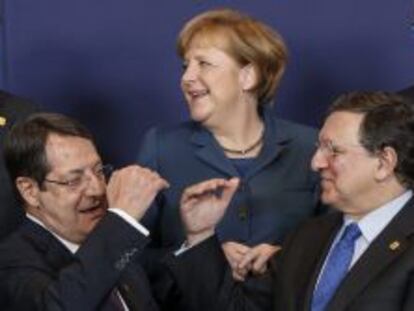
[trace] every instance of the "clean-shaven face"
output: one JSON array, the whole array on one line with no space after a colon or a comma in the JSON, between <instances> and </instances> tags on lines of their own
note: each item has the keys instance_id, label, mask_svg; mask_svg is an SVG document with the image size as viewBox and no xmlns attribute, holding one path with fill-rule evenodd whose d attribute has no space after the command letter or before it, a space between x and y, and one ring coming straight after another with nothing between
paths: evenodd
<instances>
[{"instance_id":1,"label":"clean-shaven face","mask_svg":"<svg viewBox=\"0 0 414 311\"><path fill-rule=\"evenodd\" d=\"M238 111L236 104L238 104L243 93L240 78L242 67L231 57L221 49L211 46L198 44L196 39L190 46L184 57L184 70L181 81L181 86L187 102L192 119L208 127L213 127L224 122Z\"/></svg>"},{"instance_id":2,"label":"clean-shaven face","mask_svg":"<svg viewBox=\"0 0 414 311\"><path fill-rule=\"evenodd\" d=\"M93 229L106 212L107 207L106 194L106 184L100 170L102 166L101 160L92 142L84 138L51 134L48 139L46 145L46 152L47 160L51 168L50 172L46 175L46 180L63 181L82 180L74 186L61 185L49 182L45 182L42 190L39 191L39 204L38 211L41 219L48 229L68 240L79 244L83 242L86 237Z\"/></svg>"}]
</instances>

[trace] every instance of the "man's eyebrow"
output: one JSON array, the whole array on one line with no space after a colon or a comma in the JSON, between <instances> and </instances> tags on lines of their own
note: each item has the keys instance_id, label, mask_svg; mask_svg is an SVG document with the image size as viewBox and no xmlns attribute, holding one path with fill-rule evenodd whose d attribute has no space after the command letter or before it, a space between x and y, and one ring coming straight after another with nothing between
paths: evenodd
<instances>
[{"instance_id":1,"label":"man's eyebrow","mask_svg":"<svg viewBox=\"0 0 414 311\"><path fill-rule=\"evenodd\" d=\"M89 168L93 169L97 168L97 167L102 165L102 161L98 160L93 164L93 165L80 168L76 168L71 170L66 173L69 174L80 174L84 173L85 170Z\"/></svg>"}]
</instances>

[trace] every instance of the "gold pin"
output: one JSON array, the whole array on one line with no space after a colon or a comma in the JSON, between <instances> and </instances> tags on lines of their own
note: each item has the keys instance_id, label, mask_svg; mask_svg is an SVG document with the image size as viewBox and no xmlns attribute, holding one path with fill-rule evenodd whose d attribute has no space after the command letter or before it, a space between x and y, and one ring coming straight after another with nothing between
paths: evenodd
<instances>
[{"instance_id":1,"label":"gold pin","mask_svg":"<svg viewBox=\"0 0 414 311\"><path fill-rule=\"evenodd\" d=\"M397 250L400 246L400 242L398 241L394 241L389 244L389 249L393 251Z\"/></svg>"},{"instance_id":2,"label":"gold pin","mask_svg":"<svg viewBox=\"0 0 414 311\"><path fill-rule=\"evenodd\" d=\"M1 116L0 117L0 126L5 126L7 122L6 118Z\"/></svg>"}]
</instances>

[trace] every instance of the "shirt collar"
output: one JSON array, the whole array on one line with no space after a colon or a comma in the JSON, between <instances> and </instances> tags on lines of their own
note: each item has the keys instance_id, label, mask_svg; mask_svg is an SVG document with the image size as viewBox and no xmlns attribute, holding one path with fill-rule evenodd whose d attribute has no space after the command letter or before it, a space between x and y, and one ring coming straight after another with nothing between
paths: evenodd
<instances>
[{"instance_id":1,"label":"shirt collar","mask_svg":"<svg viewBox=\"0 0 414 311\"><path fill-rule=\"evenodd\" d=\"M72 254L75 254L79 248L81 246L65 239L60 236L47 228L43 222L34 216L28 213L26 213L26 217L42 227L49 232L59 240Z\"/></svg>"},{"instance_id":2,"label":"shirt collar","mask_svg":"<svg viewBox=\"0 0 414 311\"><path fill-rule=\"evenodd\" d=\"M413 195L412 190L408 190L396 198L380 207L372 211L366 215L357 222L363 236L370 244L381 232L391 221L398 213L410 199ZM344 227L352 222L356 222L348 215L344 215Z\"/></svg>"}]
</instances>

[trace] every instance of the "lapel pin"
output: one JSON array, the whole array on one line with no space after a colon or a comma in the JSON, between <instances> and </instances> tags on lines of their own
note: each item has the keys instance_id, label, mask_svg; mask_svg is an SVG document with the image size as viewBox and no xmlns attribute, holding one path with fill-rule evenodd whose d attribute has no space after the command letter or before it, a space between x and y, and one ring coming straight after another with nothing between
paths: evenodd
<instances>
[{"instance_id":1,"label":"lapel pin","mask_svg":"<svg viewBox=\"0 0 414 311\"><path fill-rule=\"evenodd\" d=\"M5 117L0 116L0 125L1 127L6 125L7 121Z\"/></svg>"},{"instance_id":2,"label":"lapel pin","mask_svg":"<svg viewBox=\"0 0 414 311\"><path fill-rule=\"evenodd\" d=\"M389 249L393 251L397 250L400 246L400 242L396 240L396 241L391 242L389 245Z\"/></svg>"}]
</instances>

